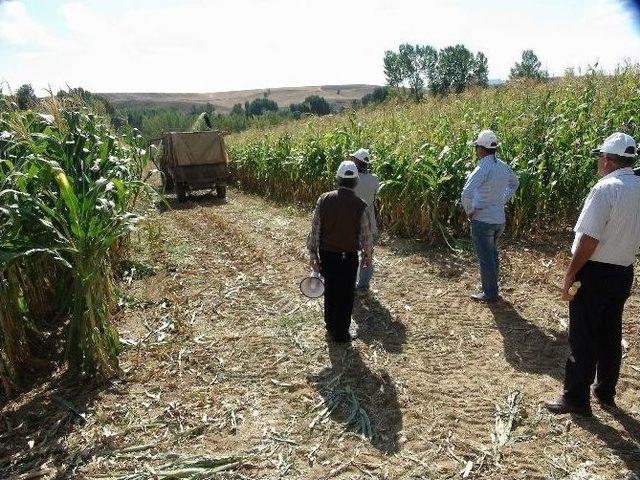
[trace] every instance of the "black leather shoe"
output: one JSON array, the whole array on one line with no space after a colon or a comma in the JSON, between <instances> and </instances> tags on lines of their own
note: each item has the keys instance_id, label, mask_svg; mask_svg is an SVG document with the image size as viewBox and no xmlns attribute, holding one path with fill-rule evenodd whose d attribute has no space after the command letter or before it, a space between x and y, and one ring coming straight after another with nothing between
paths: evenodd
<instances>
[{"instance_id":1,"label":"black leather shoe","mask_svg":"<svg viewBox=\"0 0 640 480\"><path fill-rule=\"evenodd\" d=\"M607 399L601 398L596 395L594 395L598 403L602 409L609 411L613 411L618 410L619 407L617 405L614 398Z\"/></svg>"},{"instance_id":2,"label":"black leather shoe","mask_svg":"<svg viewBox=\"0 0 640 480\"><path fill-rule=\"evenodd\" d=\"M562 414L569 413L576 414L582 416L588 417L592 416L592 411L590 405L579 406L568 404L562 396L556 400L544 402L544 406L552 413L557 414Z\"/></svg>"},{"instance_id":3,"label":"black leather shoe","mask_svg":"<svg viewBox=\"0 0 640 480\"><path fill-rule=\"evenodd\" d=\"M471 293L470 298L476 301L484 302L489 303L494 303L498 301L499 297L489 297L483 292L479 292L481 293L472 294Z\"/></svg>"}]
</instances>

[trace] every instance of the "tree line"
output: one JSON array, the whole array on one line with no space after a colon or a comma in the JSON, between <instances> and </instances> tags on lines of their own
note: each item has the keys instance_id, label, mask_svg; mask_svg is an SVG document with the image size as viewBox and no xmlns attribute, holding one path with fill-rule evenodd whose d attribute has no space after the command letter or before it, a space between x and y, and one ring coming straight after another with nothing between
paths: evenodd
<instances>
[{"instance_id":1,"label":"tree line","mask_svg":"<svg viewBox=\"0 0 640 480\"><path fill-rule=\"evenodd\" d=\"M332 112L331 104L322 96L314 95L306 97L304 101L300 103L293 103L285 110L281 110L276 102L267 98L269 94L265 94L264 98L260 98L245 102L244 106L240 103L235 104L231 111L231 115L259 116L267 112L281 112L284 117L291 115L295 118L299 118L303 114L326 115Z\"/></svg>"},{"instance_id":2,"label":"tree line","mask_svg":"<svg viewBox=\"0 0 640 480\"><path fill-rule=\"evenodd\" d=\"M475 86L486 87L488 83L488 58L480 51L474 53L462 44L447 47L437 50L429 45L421 45L401 44L397 51L389 50L384 53L383 64L387 85L394 88L403 87L408 87L412 96L419 100L427 91L434 95L445 95L451 93L459 93L469 87ZM543 79L548 77L547 72L542 69L540 61L532 50L525 50L522 55L521 62L516 62L510 73L510 79L525 78Z\"/></svg>"}]
</instances>

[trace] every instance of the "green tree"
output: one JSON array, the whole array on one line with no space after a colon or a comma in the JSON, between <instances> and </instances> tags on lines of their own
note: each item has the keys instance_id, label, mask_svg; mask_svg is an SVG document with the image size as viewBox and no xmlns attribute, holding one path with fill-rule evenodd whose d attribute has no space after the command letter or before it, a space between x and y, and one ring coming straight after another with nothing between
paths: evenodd
<instances>
[{"instance_id":1,"label":"green tree","mask_svg":"<svg viewBox=\"0 0 640 480\"><path fill-rule=\"evenodd\" d=\"M231 112L232 115L244 115L245 113L245 111L241 103L237 103L233 105Z\"/></svg>"},{"instance_id":2,"label":"green tree","mask_svg":"<svg viewBox=\"0 0 640 480\"><path fill-rule=\"evenodd\" d=\"M162 110L142 119L142 135L146 140L157 139L165 132L181 132L188 131L195 120L195 116L186 113L173 110Z\"/></svg>"},{"instance_id":3,"label":"green tree","mask_svg":"<svg viewBox=\"0 0 640 480\"><path fill-rule=\"evenodd\" d=\"M488 85L488 62L487 58L483 53L479 51L475 56L473 65L469 80L469 85L475 85L485 87Z\"/></svg>"},{"instance_id":4,"label":"green tree","mask_svg":"<svg viewBox=\"0 0 640 480\"><path fill-rule=\"evenodd\" d=\"M388 98L389 92L388 87L376 87L372 93L367 94L362 97L361 102L363 106L370 104L376 104L384 102Z\"/></svg>"},{"instance_id":5,"label":"green tree","mask_svg":"<svg viewBox=\"0 0 640 480\"><path fill-rule=\"evenodd\" d=\"M399 54L393 51L385 51L383 61L385 75L387 84L394 87L400 86L404 80L404 74L400 60Z\"/></svg>"},{"instance_id":6,"label":"green tree","mask_svg":"<svg viewBox=\"0 0 640 480\"><path fill-rule=\"evenodd\" d=\"M445 47L438 53L436 66L430 71L434 73L429 79L429 89L434 94L444 95L452 92L459 93L471 85L487 86L488 82L488 62L486 56L481 52L477 52L475 56L464 45L458 44L459 45Z\"/></svg>"},{"instance_id":7,"label":"green tree","mask_svg":"<svg viewBox=\"0 0 640 480\"><path fill-rule=\"evenodd\" d=\"M92 106L95 112L102 115L103 114L113 119L116 115L116 109L108 100L108 99L100 95L91 92L81 87L76 87L65 90L60 90L56 93L56 97L62 99L69 98L78 100L82 104L88 105ZM115 128L115 123L112 123Z\"/></svg>"},{"instance_id":8,"label":"green tree","mask_svg":"<svg viewBox=\"0 0 640 480\"><path fill-rule=\"evenodd\" d=\"M474 66L474 59L473 54L463 45L459 44L454 46L449 46L441 50L438 56L438 63L437 67L438 73L437 93L447 93L451 91L458 93L462 92L469 83L472 69Z\"/></svg>"},{"instance_id":9,"label":"green tree","mask_svg":"<svg viewBox=\"0 0 640 480\"><path fill-rule=\"evenodd\" d=\"M317 95L307 96L304 103L308 105L310 112L316 115L324 115L329 114L331 110L329 104L325 98Z\"/></svg>"},{"instance_id":10,"label":"green tree","mask_svg":"<svg viewBox=\"0 0 640 480\"><path fill-rule=\"evenodd\" d=\"M433 71L437 63L438 53L433 47L407 44L401 44L398 52L386 51L383 61L388 85L393 86L408 85L412 96L417 100L422 98L425 86L429 79L433 77Z\"/></svg>"},{"instance_id":11,"label":"green tree","mask_svg":"<svg viewBox=\"0 0 640 480\"><path fill-rule=\"evenodd\" d=\"M143 120L146 116L150 115L150 111L144 111L140 109L127 109L122 112L126 119L128 124L133 127L138 129L138 130L142 131Z\"/></svg>"},{"instance_id":12,"label":"green tree","mask_svg":"<svg viewBox=\"0 0 640 480\"><path fill-rule=\"evenodd\" d=\"M312 113L308 104L304 102L301 103L294 103L290 104L289 109L291 113L294 117L295 119L299 119L302 114L305 113Z\"/></svg>"},{"instance_id":13,"label":"green tree","mask_svg":"<svg viewBox=\"0 0 640 480\"><path fill-rule=\"evenodd\" d=\"M403 78L408 84L411 93L417 101L422 97L425 80L424 76L425 72L424 59L422 53L422 47L408 44L402 44L399 48L399 61L403 75Z\"/></svg>"},{"instance_id":14,"label":"green tree","mask_svg":"<svg viewBox=\"0 0 640 480\"><path fill-rule=\"evenodd\" d=\"M539 80L548 78L548 72L542 68L541 62L532 50L524 50L521 58L521 62L516 62L510 73L510 79L526 78L539 79Z\"/></svg>"},{"instance_id":15,"label":"green tree","mask_svg":"<svg viewBox=\"0 0 640 480\"><path fill-rule=\"evenodd\" d=\"M192 104L191 107L190 113L194 115L198 115L203 112L207 113L208 115L212 115L215 111L215 107L212 103L208 102L203 107L202 104Z\"/></svg>"},{"instance_id":16,"label":"green tree","mask_svg":"<svg viewBox=\"0 0 640 480\"><path fill-rule=\"evenodd\" d=\"M29 84L24 84L17 89L15 96L17 104L19 109L24 110L31 108L37 104L37 98L31 85Z\"/></svg>"},{"instance_id":17,"label":"green tree","mask_svg":"<svg viewBox=\"0 0 640 480\"><path fill-rule=\"evenodd\" d=\"M255 116L259 116L268 111L278 111L278 106L276 102L266 98L260 98L252 101L249 106L249 115Z\"/></svg>"}]
</instances>

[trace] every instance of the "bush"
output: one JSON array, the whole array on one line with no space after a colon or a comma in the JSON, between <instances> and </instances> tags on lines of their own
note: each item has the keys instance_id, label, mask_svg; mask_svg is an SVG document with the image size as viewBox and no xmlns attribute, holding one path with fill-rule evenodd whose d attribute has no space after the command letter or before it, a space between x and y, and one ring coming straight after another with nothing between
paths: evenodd
<instances>
[{"instance_id":1,"label":"bush","mask_svg":"<svg viewBox=\"0 0 640 480\"><path fill-rule=\"evenodd\" d=\"M364 107L370 104L378 104L384 102L389 96L389 87L376 87L373 92L362 97L361 102Z\"/></svg>"}]
</instances>

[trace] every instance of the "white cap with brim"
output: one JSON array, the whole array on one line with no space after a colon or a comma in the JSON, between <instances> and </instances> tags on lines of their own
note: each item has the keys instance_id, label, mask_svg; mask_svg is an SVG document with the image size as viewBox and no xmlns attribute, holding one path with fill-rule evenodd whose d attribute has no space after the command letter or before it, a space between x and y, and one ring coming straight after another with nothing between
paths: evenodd
<instances>
[{"instance_id":1,"label":"white cap with brim","mask_svg":"<svg viewBox=\"0 0 640 480\"><path fill-rule=\"evenodd\" d=\"M603 143L601 147L591 150L592 155L599 155L602 153L612 154L628 158L635 158L637 155L637 146L635 140L630 136L620 132L616 132L608 137Z\"/></svg>"},{"instance_id":2,"label":"white cap with brim","mask_svg":"<svg viewBox=\"0 0 640 480\"><path fill-rule=\"evenodd\" d=\"M499 145L497 137L493 131L489 130L483 130L478 134L477 138L469 143L470 146L481 146L488 149L496 149Z\"/></svg>"},{"instance_id":3,"label":"white cap with brim","mask_svg":"<svg viewBox=\"0 0 640 480\"><path fill-rule=\"evenodd\" d=\"M358 171L356 166L353 161L346 160L341 163L338 168L337 173L337 177L346 179L353 178L358 178Z\"/></svg>"},{"instance_id":4,"label":"white cap with brim","mask_svg":"<svg viewBox=\"0 0 640 480\"><path fill-rule=\"evenodd\" d=\"M368 150L363 148L360 148L355 152L350 155L350 157L353 157L366 164L370 164L371 160L370 154Z\"/></svg>"}]
</instances>

